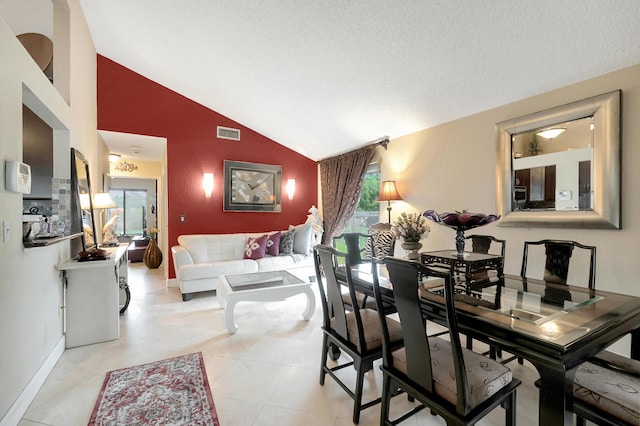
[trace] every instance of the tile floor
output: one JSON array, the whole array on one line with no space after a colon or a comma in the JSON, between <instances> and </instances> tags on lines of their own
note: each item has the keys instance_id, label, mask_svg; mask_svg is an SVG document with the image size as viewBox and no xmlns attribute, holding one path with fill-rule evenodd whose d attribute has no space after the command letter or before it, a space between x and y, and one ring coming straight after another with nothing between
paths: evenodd
<instances>
[{"instance_id":1,"label":"tile floor","mask_svg":"<svg viewBox=\"0 0 640 426\"><path fill-rule=\"evenodd\" d=\"M166 288L161 270L148 270L143 264L130 264L129 272L132 300L128 310L120 319L121 336L118 340L66 350L25 414L19 426L49 425L54 426L86 425L107 371L199 351L203 353L209 382L221 425L225 426L268 425L280 426L351 425L352 401L328 375L324 386L319 385L321 307L319 300L313 318L307 322L301 318L307 299L302 295L295 296L284 302L259 303L246 302L236 305L237 334L229 335L224 328L223 310L219 307L215 292L196 293L190 302L183 302L178 288ZM533 382L539 377L534 368L526 362L524 367L513 361L509 366L523 383L517 394L518 426L537 425L538 394ZM366 376L366 399L379 396L382 376L377 367ZM408 420L402 425L443 425L443 420L424 411ZM360 425L379 425L379 404L362 412ZM504 425L504 411L497 409L482 421L480 425ZM397 412L409 404L404 396L393 400L392 409ZM343 373L354 377L353 369L343 369Z\"/></svg>"}]
</instances>

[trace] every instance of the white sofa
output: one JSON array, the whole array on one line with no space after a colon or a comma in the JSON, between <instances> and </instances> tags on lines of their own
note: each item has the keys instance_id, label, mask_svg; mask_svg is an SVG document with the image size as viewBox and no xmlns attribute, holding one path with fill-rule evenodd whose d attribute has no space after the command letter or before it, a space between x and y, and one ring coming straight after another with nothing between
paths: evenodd
<instances>
[{"instance_id":1,"label":"white sofa","mask_svg":"<svg viewBox=\"0 0 640 426\"><path fill-rule=\"evenodd\" d=\"M183 301L191 300L192 293L218 289L219 277L222 275L286 269L313 266L313 259L312 250L314 245L320 243L320 235L314 233L310 223L291 227L287 230L258 233L212 234L183 235L178 237L178 245L172 247L173 262ZM290 232L291 228L295 228L292 254L269 255L256 259L245 259L245 251L248 239L279 232L283 233Z\"/></svg>"}]
</instances>

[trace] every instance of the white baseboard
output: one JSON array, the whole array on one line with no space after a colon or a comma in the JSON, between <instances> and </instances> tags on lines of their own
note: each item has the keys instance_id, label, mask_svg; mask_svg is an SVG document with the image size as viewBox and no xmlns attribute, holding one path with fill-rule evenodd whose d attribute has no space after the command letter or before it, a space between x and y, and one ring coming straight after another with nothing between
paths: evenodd
<instances>
[{"instance_id":1,"label":"white baseboard","mask_svg":"<svg viewBox=\"0 0 640 426\"><path fill-rule=\"evenodd\" d=\"M171 278L173 279L167 279L166 282L166 286L167 288L174 287L179 287L179 284L177 279L175 278Z\"/></svg>"},{"instance_id":2,"label":"white baseboard","mask_svg":"<svg viewBox=\"0 0 640 426\"><path fill-rule=\"evenodd\" d=\"M0 426L14 426L18 424L26 412L29 406L34 399L43 384L53 369L55 365L64 352L65 348L65 337L64 334L52 351L28 384L23 391L9 409L5 416L0 421Z\"/></svg>"}]
</instances>

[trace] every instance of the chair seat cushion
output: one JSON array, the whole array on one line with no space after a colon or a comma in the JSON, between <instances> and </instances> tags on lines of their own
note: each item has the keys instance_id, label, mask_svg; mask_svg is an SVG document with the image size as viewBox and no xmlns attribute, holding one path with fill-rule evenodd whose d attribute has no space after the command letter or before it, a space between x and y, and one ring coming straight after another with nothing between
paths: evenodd
<instances>
[{"instance_id":1,"label":"chair seat cushion","mask_svg":"<svg viewBox=\"0 0 640 426\"><path fill-rule=\"evenodd\" d=\"M610 352L603 352L598 357L618 365L619 369L608 368L590 362L586 362L579 366L574 379L574 397L600 409L630 424L640 424L640 361L619 356ZM625 375L624 370L632 372Z\"/></svg>"},{"instance_id":2,"label":"chair seat cushion","mask_svg":"<svg viewBox=\"0 0 640 426\"><path fill-rule=\"evenodd\" d=\"M367 302L369 298L363 293L359 292L355 292L357 307L361 308L365 307L366 303ZM345 304L346 304L350 307L352 305L352 301L349 293L347 292L346 292L342 294L342 298ZM374 304L375 306L375 300L373 300Z\"/></svg>"},{"instance_id":3,"label":"chair seat cushion","mask_svg":"<svg viewBox=\"0 0 640 426\"><path fill-rule=\"evenodd\" d=\"M359 310L362 322L365 341L364 347L369 351L382 347L382 333L379 316L376 310L366 308ZM346 314L348 337L350 342L357 346L359 343L355 313L351 312ZM394 319L386 318L390 341L395 342L402 340L402 332L400 323ZM335 325L334 318L331 322L332 329Z\"/></svg>"},{"instance_id":4,"label":"chair seat cushion","mask_svg":"<svg viewBox=\"0 0 640 426\"><path fill-rule=\"evenodd\" d=\"M463 354L467 377L471 404L473 408L507 385L512 381L512 371L498 362L469 350L463 348ZM457 404L457 395L453 357L450 343L446 340L436 337L429 337L429 342L432 358L431 362L434 381L434 392L452 404ZM403 373L407 375L405 347L393 351L393 367Z\"/></svg>"}]
</instances>

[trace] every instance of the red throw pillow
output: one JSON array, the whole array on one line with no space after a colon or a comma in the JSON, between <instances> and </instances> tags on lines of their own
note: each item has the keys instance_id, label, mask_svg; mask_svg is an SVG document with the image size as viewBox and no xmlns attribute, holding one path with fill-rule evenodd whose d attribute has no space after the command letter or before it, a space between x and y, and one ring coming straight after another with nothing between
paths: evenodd
<instances>
[{"instance_id":1,"label":"red throw pillow","mask_svg":"<svg viewBox=\"0 0 640 426\"><path fill-rule=\"evenodd\" d=\"M246 244L244 252L244 259L259 259L264 257L267 244L268 236L266 234L260 237L249 237Z\"/></svg>"},{"instance_id":2,"label":"red throw pillow","mask_svg":"<svg viewBox=\"0 0 640 426\"><path fill-rule=\"evenodd\" d=\"M280 231L267 236L268 238L266 245L266 253L272 256L278 256L280 252L280 240L281 238Z\"/></svg>"}]
</instances>

